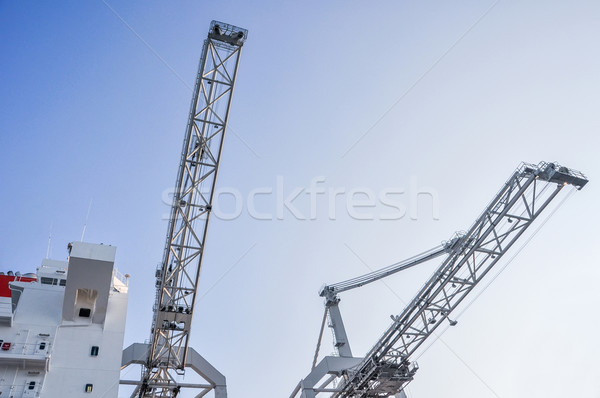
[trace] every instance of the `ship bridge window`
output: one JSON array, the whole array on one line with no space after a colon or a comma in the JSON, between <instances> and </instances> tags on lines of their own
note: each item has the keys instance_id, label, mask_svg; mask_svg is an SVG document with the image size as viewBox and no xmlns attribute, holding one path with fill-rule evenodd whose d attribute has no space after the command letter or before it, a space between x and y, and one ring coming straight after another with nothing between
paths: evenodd
<instances>
[{"instance_id":1,"label":"ship bridge window","mask_svg":"<svg viewBox=\"0 0 600 398\"><path fill-rule=\"evenodd\" d=\"M86 384L85 388L85 392L87 393L91 393L93 389L93 384Z\"/></svg>"},{"instance_id":2,"label":"ship bridge window","mask_svg":"<svg viewBox=\"0 0 600 398\"><path fill-rule=\"evenodd\" d=\"M62 286L66 286L66 279L60 279L59 285Z\"/></svg>"},{"instance_id":3,"label":"ship bridge window","mask_svg":"<svg viewBox=\"0 0 600 398\"><path fill-rule=\"evenodd\" d=\"M57 280L53 278L43 277L41 277L41 283L44 284L51 285L56 284L56 282Z\"/></svg>"}]
</instances>

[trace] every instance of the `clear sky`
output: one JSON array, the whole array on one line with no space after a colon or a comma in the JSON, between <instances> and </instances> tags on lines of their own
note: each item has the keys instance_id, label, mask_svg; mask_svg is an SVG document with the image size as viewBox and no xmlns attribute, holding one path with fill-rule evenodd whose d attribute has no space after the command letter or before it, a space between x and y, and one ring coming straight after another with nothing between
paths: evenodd
<instances>
[{"instance_id":1,"label":"clear sky","mask_svg":"<svg viewBox=\"0 0 600 398\"><path fill-rule=\"evenodd\" d=\"M593 1L468 1L192 2L92 0L53 2L0 2L0 176L2 184L0 270L34 271L47 251L51 232L51 258L66 259L66 243L80 239L91 200L85 241L116 245L118 270L131 274L129 312L125 345L149 338L156 264L161 260L169 203L163 199L174 183L199 55L211 19L218 19L250 30L242 56L218 182L224 192L240 193L241 201L226 193L219 204L224 217L211 220L191 345L227 376L230 397L286 397L309 370L323 310L318 287L368 272L435 246L472 223L520 161L556 161L586 173L592 182L568 201L448 332L419 358L420 369L409 389L409 398L444 396L465 398L600 397L598 319L600 270L595 249L600 245L598 199L600 103L600 3ZM341 308L355 355L364 355L404 305L384 284L376 284L343 295ZM433 270L437 262L386 280L397 295L407 302ZM398 209L382 204L347 211L346 200L355 192L395 192ZM281 201L299 189L295 215ZM310 203L310 182L327 191ZM239 217L228 219L238 205L243 206ZM329 340L324 341L323 353L334 351ZM264 192L248 202L251 193Z\"/></svg>"}]
</instances>

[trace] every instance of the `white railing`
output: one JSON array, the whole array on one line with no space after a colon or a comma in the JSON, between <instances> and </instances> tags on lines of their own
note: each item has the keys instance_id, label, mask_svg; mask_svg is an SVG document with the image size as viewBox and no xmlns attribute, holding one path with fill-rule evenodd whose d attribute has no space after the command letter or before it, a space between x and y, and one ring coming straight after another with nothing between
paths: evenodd
<instances>
[{"instance_id":1,"label":"white railing","mask_svg":"<svg viewBox=\"0 0 600 398\"><path fill-rule=\"evenodd\" d=\"M124 275L119 272L115 267L113 270L113 277L115 278L121 282L126 286L128 287L129 281L129 275L127 274Z\"/></svg>"},{"instance_id":2,"label":"white railing","mask_svg":"<svg viewBox=\"0 0 600 398\"><path fill-rule=\"evenodd\" d=\"M33 355L46 356L50 349L50 342L32 343L15 343L8 341L4 340L1 347L6 347L5 344L10 344L10 348L6 349L0 347L0 359L2 356L23 355ZM39 349L39 344L45 344L45 349Z\"/></svg>"}]
</instances>

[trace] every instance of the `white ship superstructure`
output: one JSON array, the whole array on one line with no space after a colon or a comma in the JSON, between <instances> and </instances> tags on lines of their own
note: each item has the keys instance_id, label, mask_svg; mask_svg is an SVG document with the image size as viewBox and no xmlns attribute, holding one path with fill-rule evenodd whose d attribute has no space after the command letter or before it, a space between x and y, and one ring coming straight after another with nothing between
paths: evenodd
<instances>
[{"instance_id":1,"label":"white ship superstructure","mask_svg":"<svg viewBox=\"0 0 600 398\"><path fill-rule=\"evenodd\" d=\"M116 247L74 241L69 247L68 261L59 261L44 259L36 274L14 274L10 272L0 274L0 398L40 397L46 398L73 397L94 397L117 398L118 392L122 349L125 325L128 295L127 279L119 274L114 267Z\"/></svg>"}]
</instances>

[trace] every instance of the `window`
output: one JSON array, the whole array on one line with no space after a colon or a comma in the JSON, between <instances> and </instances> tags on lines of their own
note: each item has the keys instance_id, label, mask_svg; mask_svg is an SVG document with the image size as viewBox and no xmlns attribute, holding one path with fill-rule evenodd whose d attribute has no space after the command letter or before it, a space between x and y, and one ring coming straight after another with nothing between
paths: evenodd
<instances>
[{"instance_id":1,"label":"window","mask_svg":"<svg viewBox=\"0 0 600 398\"><path fill-rule=\"evenodd\" d=\"M93 384L86 384L85 388L85 392L87 393L91 393L93 389Z\"/></svg>"},{"instance_id":2,"label":"window","mask_svg":"<svg viewBox=\"0 0 600 398\"><path fill-rule=\"evenodd\" d=\"M91 313L91 309L87 308L80 308L79 312L79 316L82 317L90 317Z\"/></svg>"},{"instance_id":3,"label":"window","mask_svg":"<svg viewBox=\"0 0 600 398\"><path fill-rule=\"evenodd\" d=\"M66 279L60 279L59 285L62 286L66 286Z\"/></svg>"},{"instance_id":4,"label":"window","mask_svg":"<svg viewBox=\"0 0 600 398\"><path fill-rule=\"evenodd\" d=\"M93 356L98 356L99 351L99 347L97 346L92 346L91 349L90 355Z\"/></svg>"},{"instance_id":5,"label":"window","mask_svg":"<svg viewBox=\"0 0 600 398\"><path fill-rule=\"evenodd\" d=\"M39 350L45 350L46 348L46 342L41 342L39 345Z\"/></svg>"},{"instance_id":6,"label":"window","mask_svg":"<svg viewBox=\"0 0 600 398\"><path fill-rule=\"evenodd\" d=\"M31 381L30 383L29 381L28 389L30 390L34 390L36 382L35 381Z\"/></svg>"},{"instance_id":7,"label":"window","mask_svg":"<svg viewBox=\"0 0 600 398\"><path fill-rule=\"evenodd\" d=\"M52 285L53 283L53 278L43 277L41 277L41 283L43 284Z\"/></svg>"}]
</instances>

